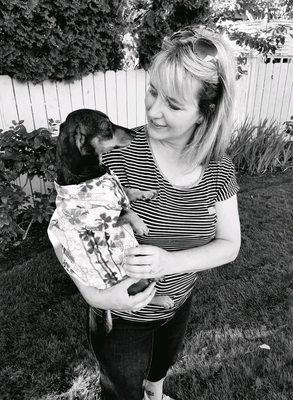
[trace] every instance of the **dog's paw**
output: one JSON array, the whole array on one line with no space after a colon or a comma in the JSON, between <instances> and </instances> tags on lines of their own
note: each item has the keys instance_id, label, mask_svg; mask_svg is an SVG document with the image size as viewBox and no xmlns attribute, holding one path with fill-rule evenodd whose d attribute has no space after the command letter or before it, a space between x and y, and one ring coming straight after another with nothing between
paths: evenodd
<instances>
[{"instance_id":1,"label":"dog's paw","mask_svg":"<svg viewBox=\"0 0 293 400\"><path fill-rule=\"evenodd\" d=\"M147 191L142 191L142 194L141 199L147 201L149 201L156 198L158 194L158 191L154 190L151 190Z\"/></svg>"},{"instance_id":2,"label":"dog's paw","mask_svg":"<svg viewBox=\"0 0 293 400\"><path fill-rule=\"evenodd\" d=\"M164 300L163 305L163 307L166 309L172 309L175 305L174 301L168 296L165 297L168 297Z\"/></svg>"},{"instance_id":3,"label":"dog's paw","mask_svg":"<svg viewBox=\"0 0 293 400\"><path fill-rule=\"evenodd\" d=\"M131 201L142 200L149 201L154 198L157 197L158 192L155 190L143 190L131 188L124 188L124 190L130 202Z\"/></svg>"},{"instance_id":4,"label":"dog's paw","mask_svg":"<svg viewBox=\"0 0 293 400\"><path fill-rule=\"evenodd\" d=\"M150 304L157 305L161 306L166 309L170 309L174 307L175 304L173 300L168 296L154 296Z\"/></svg>"},{"instance_id":5,"label":"dog's paw","mask_svg":"<svg viewBox=\"0 0 293 400\"><path fill-rule=\"evenodd\" d=\"M142 236L147 236L149 233L149 229L146 224L142 223L144 224L137 225L133 227L134 232L139 235Z\"/></svg>"}]
</instances>

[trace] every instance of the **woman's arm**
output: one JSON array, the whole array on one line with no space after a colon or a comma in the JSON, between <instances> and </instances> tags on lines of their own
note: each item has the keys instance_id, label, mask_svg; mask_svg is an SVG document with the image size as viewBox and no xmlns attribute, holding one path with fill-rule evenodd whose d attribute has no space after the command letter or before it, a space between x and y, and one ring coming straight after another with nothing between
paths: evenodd
<instances>
[{"instance_id":1,"label":"woman's arm","mask_svg":"<svg viewBox=\"0 0 293 400\"><path fill-rule=\"evenodd\" d=\"M238 212L237 198L235 194L229 199L216 203L217 222L215 239L206 245L186 250L169 252L155 246L142 245L127 250L127 263L124 268L129 276L140 278L145 278L160 277L169 274L199 271L213 268L233 261L237 256L240 248L241 238L239 217Z\"/></svg>"},{"instance_id":2,"label":"woman's arm","mask_svg":"<svg viewBox=\"0 0 293 400\"><path fill-rule=\"evenodd\" d=\"M128 278L115 285L108 289L100 290L83 284L76 278L70 276L85 300L89 305L95 308L129 311L136 311L146 306L152 299L155 294L155 282L149 285L144 291L133 296L130 296L127 291L128 287L140 279L134 278ZM56 255L60 263L62 264L63 258L63 253L61 244L52 232L48 231L48 234Z\"/></svg>"},{"instance_id":3,"label":"woman's arm","mask_svg":"<svg viewBox=\"0 0 293 400\"><path fill-rule=\"evenodd\" d=\"M146 306L151 301L155 294L155 281L151 284L142 292L132 296L129 295L127 291L128 287L140 280L136 278L128 278L113 286L107 289L103 290L96 289L96 288L83 285L79 280L71 276L71 277L85 300L89 305L95 308L125 311L137 311Z\"/></svg>"}]
</instances>

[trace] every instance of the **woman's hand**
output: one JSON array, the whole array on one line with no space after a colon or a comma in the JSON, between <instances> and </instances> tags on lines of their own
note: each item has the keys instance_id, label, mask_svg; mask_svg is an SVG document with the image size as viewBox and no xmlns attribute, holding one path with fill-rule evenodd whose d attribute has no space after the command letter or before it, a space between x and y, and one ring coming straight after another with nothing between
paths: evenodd
<instances>
[{"instance_id":1,"label":"woman's hand","mask_svg":"<svg viewBox=\"0 0 293 400\"><path fill-rule=\"evenodd\" d=\"M108 289L104 290L106 303L104 307L112 310L129 311L137 311L141 309L150 303L155 294L155 282L152 282L144 291L139 293L135 295L129 295L127 289L133 284L139 281L139 279L133 278L127 278L122 281Z\"/></svg>"},{"instance_id":2,"label":"woman's hand","mask_svg":"<svg viewBox=\"0 0 293 400\"><path fill-rule=\"evenodd\" d=\"M102 290L92 287L86 286L80 282L77 278L71 276L79 290L85 300L91 307L103 309L108 310L106 309L125 311L137 311L149 304L155 294L155 282L151 283L144 291L134 295L129 295L127 290L132 284L136 283L140 279L132 278L127 278L107 289Z\"/></svg>"},{"instance_id":3,"label":"woman's hand","mask_svg":"<svg viewBox=\"0 0 293 400\"><path fill-rule=\"evenodd\" d=\"M173 260L172 252L169 252L161 248L155 246L147 245L139 245L139 246L127 249L125 252L125 262L124 267L126 272L128 276L141 279L154 278L159 278L169 273L170 269L169 268Z\"/></svg>"}]
</instances>

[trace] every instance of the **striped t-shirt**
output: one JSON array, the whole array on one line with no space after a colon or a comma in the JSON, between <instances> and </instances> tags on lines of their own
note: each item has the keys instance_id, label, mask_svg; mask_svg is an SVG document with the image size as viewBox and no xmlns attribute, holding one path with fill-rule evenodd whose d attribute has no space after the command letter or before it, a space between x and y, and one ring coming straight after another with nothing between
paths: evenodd
<instances>
[{"instance_id":1,"label":"striped t-shirt","mask_svg":"<svg viewBox=\"0 0 293 400\"><path fill-rule=\"evenodd\" d=\"M215 238L216 219L215 202L227 199L235 194L239 188L236 181L234 167L230 158L226 154L220 162L211 162L203 171L201 178L194 186L187 188L181 188L175 187L163 176L154 159L149 144L146 132L144 129L137 133L135 138L128 147L110 152L103 156L103 161L119 178L122 185L126 187L136 188L142 190L157 190L157 197L147 202L143 200L137 200L131 203L131 208L142 218L149 228L149 234L145 236L134 235L139 243L157 246L169 251L177 251L205 245ZM166 275L163 280L156 283L156 295L169 295L173 300L176 306L170 310L166 310L161 306L149 304L139 311L133 312L114 311L113 314L133 321L149 321L171 317L187 298L191 292L197 277L195 272Z\"/></svg>"}]
</instances>

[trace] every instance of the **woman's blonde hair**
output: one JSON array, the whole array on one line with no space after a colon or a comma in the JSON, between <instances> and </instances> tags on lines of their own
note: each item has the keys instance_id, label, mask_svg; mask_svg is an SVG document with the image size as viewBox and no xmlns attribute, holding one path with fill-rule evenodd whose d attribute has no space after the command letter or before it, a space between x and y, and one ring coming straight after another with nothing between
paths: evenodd
<instances>
[{"instance_id":1,"label":"woman's blonde hair","mask_svg":"<svg viewBox=\"0 0 293 400\"><path fill-rule=\"evenodd\" d=\"M187 27L164 40L161 51L154 58L150 71L150 81L164 98L170 97L185 102L197 101L202 121L196 128L184 151L183 155L190 165L206 165L212 160L218 161L224 154L229 144L232 128L233 106L236 69L232 52L228 44L221 35L204 28L192 27ZM200 82L200 90L195 89Z\"/></svg>"}]
</instances>

